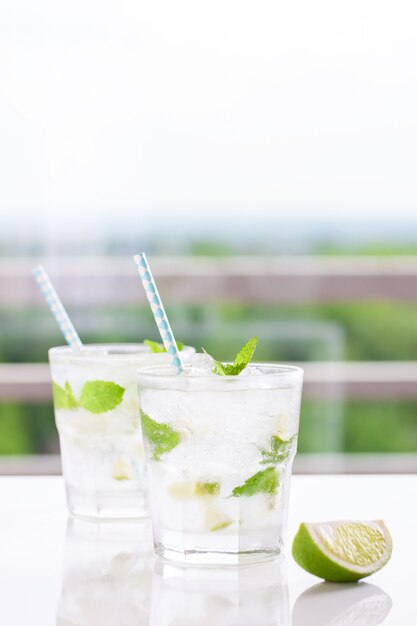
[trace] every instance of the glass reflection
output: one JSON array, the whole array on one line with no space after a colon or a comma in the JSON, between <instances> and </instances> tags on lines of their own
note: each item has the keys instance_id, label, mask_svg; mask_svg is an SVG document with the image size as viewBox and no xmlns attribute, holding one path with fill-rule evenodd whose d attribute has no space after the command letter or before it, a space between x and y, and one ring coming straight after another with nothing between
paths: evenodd
<instances>
[{"instance_id":1,"label":"glass reflection","mask_svg":"<svg viewBox=\"0 0 417 626\"><path fill-rule=\"evenodd\" d=\"M56 624L60 626L137 626L148 626L153 566L154 558L153 553L150 520L110 522L95 522L70 519L67 526L63 583Z\"/></svg>"},{"instance_id":2,"label":"glass reflection","mask_svg":"<svg viewBox=\"0 0 417 626\"><path fill-rule=\"evenodd\" d=\"M182 567L157 561L155 565L150 616L150 626L253 626L290 626L288 591L286 580L286 571L285 562L282 558L273 562L257 565L221 568L200 568Z\"/></svg>"},{"instance_id":3,"label":"glass reflection","mask_svg":"<svg viewBox=\"0 0 417 626\"><path fill-rule=\"evenodd\" d=\"M342 584L324 582L311 587L299 596L294 607L292 617L292 626L343 626L375 626L382 623L388 615L392 607L392 601L389 595L377 586L364 582L360 583Z\"/></svg>"}]
</instances>

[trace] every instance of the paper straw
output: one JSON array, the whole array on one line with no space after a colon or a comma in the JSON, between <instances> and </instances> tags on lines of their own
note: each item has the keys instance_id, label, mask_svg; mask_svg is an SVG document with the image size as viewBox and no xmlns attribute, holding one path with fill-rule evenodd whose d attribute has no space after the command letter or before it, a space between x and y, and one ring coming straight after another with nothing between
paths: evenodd
<instances>
[{"instance_id":1,"label":"paper straw","mask_svg":"<svg viewBox=\"0 0 417 626\"><path fill-rule=\"evenodd\" d=\"M166 350L172 357L171 363L177 368L179 374L184 368L176 342L164 308L148 263L145 252L134 256L135 263L137 264L138 272L140 277L153 313L156 323Z\"/></svg>"},{"instance_id":2,"label":"paper straw","mask_svg":"<svg viewBox=\"0 0 417 626\"><path fill-rule=\"evenodd\" d=\"M61 331L70 347L77 349L81 349L83 345L62 303L42 265L40 265L33 268L32 272L37 283Z\"/></svg>"}]
</instances>

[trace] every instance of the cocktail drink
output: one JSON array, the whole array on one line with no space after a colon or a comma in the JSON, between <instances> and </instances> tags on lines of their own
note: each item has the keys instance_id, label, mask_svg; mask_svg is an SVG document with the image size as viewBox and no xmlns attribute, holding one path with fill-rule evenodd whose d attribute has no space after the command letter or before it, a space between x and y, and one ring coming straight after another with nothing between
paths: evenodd
<instances>
[{"instance_id":1,"label":"cocktail drink","mask_svg":"<svg viewBox=\"0 0 417 626\"><path fill-rule=\"evenodd\" d=\"M59 434L64 478L66 486L68 507L71 513L79 516L105 518L124 518L139 517L146 514L143 441L141 434L136 381L136 371L139 366L169 363L167 354L153 354L145 344L116 344L84 346L82 350L75 350L68 347L52 348L49 352L56 423ZM183 351L185 359L193 352L193 348L185 347Z\"/></svg>"},{"instance_id":2,"label":"cocktail drink","mask_svg":"<svg viewBox=\"0 0 417 626\"><path fill-rule=\"evenodd\" d=\"M268 558L278 555L284 547L291 468L296 449L303 373L300 368L271 364L248 367L238 375L215 375L210 364L209 368L187 367L180 375L171 365L142 368L138 371L139 399L143 433L148 464L150 503L156 553L167 559L200 564L231 564Z\"/></svg>"}]
</instances>

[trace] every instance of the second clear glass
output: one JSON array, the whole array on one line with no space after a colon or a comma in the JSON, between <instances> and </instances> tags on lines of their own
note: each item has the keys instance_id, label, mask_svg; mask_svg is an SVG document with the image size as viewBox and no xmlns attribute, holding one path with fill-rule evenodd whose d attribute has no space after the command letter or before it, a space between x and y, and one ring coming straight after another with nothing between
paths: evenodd
<instances>
[{"instance_id":1,"label":"second clear glass","mask_svg":"<svg viewBox=\"0 0 417 626\"><path fill-rule=\"evenodd\" d=\"M67 347L52 348L49 352L56 424L59 433L62 463L69 511L74 515L91 518L136 518L149 514L146 499L143 444L140 427L136 374L138 366L169 363L170 357L166 354L153 354L145 344L87 344L80 352ZM194 352L194 348L184 347L182 355L185 361Z\"/></svg>"}]
</instances>

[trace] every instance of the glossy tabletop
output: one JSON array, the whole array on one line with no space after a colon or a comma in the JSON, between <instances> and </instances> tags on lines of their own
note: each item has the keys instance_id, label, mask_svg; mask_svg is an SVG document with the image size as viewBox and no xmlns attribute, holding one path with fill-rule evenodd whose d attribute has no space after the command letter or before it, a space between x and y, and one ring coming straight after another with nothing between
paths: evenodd
<instances>
[{"instance_id":1,"label":"glossy tabletop","mask_svg":"<svg viewBox=\"0 0 417 626\"><path fill-rule=\"evenodd\" d=\"M298 567L289 553L284 558L258 565L236 568L183 569L156 561L152 554L150 521L92 523L67 518L63 481L61 477L0 477L0 611L2 622L8 626L346 626L415 626L417 622L417 588L415 566L417 556L416 527L417 476L295 476L293 480L289 521L289 538L293 537L300 522L336 519L384 519L392 534L394 547L392 559L384 569L361 583L348 585L324 583Z\"/></svg>"}]
</instances>

